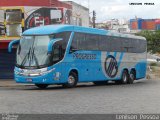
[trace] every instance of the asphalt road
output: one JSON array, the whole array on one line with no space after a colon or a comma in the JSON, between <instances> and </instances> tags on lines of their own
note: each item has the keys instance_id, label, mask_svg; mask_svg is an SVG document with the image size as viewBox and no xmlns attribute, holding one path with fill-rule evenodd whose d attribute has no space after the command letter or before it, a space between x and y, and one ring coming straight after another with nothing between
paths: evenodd
<instances>
[{"instance_id":1,"label":"asphalt road","mask_svg":"<svg viewBox=\"0 0 160 120\"><path fill-rule=\"evenodd\" d=\"M0 87L0 113L20 113L35 114L39 113L48 114L101 114L108 114L112 113L116 114L125 113L131 114L129 113L160 113L160 80L142 80L137 82L132 85L118 85L110 84L102 86L95 86L91 84L93 83L87 84L80 84L77 88L71 89L65 89L61 87L57 86L51 86L45 90L40 90L33 86L20 86Z\"/></svg>"}]
</instances>

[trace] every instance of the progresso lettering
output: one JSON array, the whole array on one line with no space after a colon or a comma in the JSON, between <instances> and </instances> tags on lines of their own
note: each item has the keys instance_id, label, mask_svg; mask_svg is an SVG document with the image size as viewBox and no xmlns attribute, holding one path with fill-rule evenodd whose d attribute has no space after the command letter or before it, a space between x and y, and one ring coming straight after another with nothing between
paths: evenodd
<instances>
[{"instance_id":1,"label":"progresso lettering","mask_svg":"<svg viewBox=\"0 0 160 120\"><path fill-rule=\"evenodd\" d=\"M86 60L95 60L96 58L96 54L88 54L80 53L77 53L73 54L73 59L77 59Z\"/></svg>"}]
</instances>

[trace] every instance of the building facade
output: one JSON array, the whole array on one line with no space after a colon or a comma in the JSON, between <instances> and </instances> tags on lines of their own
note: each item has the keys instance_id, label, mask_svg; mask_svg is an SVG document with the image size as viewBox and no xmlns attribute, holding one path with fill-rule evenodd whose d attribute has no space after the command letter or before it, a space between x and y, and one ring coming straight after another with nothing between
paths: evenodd
<instances>
[{"instance_id":1,"label":"building facade","mask_svg":"<svg viewBox=\"0 0 160 120\"><path fill-rule=\"evenodd\" d=\"M130 33L129 23L128 20L124 19L109 19L111 20L107 20L102 23L97 23L96 26L98 28L100 28L114 31L122 33Z\"/></svg>"},{"instance_id":2,"label":"building facade","mask_svg":"<svg viewBox=\"0 0 160 120\"><path fill-rule=\"evenodd\" d=\"M72 6L72 24L75 25L89 27L89 9L81 5L71 1L63 1L66 3Z\"/></svg>"},{"instance_id":3,"label":"building facade","mask_svg":"<svg viewBox=\"0 0 160 120\"><path fill-rule=\"evenodd\" d=\"M132 32L138 32L142 30L149 30L153 31L156 30L160 30L160 19L146 19L139 18L135 19L130 19L130 28Z\"/></svg>"}]
</instances>

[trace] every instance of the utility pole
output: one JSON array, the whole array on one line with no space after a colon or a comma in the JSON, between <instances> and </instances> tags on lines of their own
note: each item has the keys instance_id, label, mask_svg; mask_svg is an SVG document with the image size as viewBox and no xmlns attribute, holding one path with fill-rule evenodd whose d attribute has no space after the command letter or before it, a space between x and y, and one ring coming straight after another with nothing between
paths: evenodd
<instances>
[{"instance_id":1,"label":"utility pole","mask_svg":"<svg viewBox=\"0 0 160 120\"><path fill-rule=\"evenodd\" d=\"M92 17L93 24L93 28L97 27L96 26L96 22L95 24L96 18L96 13L97 12L93 11L93 19Z\"/></svg>"}]
</instances>

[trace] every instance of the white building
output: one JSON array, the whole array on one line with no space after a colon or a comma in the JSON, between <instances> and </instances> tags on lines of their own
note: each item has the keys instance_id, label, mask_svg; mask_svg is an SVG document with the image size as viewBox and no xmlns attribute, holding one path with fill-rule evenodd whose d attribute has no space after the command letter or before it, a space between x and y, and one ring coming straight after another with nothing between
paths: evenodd
<instances>
[{"instance_id":1,"label":"white building","mask_svg":"<svg viewBox=\"0 0 160 120\"><path fill-rule=\"evenodd\" d=\"M106 26L104 27L110 30L116 31L122 33L130 33L129 23L128 20L124 19L109 19L111 20L107 20L100 24L101 25Z\"/></svg>"},{"instance_id":2,"label":"white building","mask_svg":"<svg viewBox=\"0 0 160 120\"><path fill-rule=\"evenodd\" d=\"M89 27L89 9L83 6L72 1L62 1L71 5L72 5L72 24L75 25Z\"/></svg>"}]
</instances>

